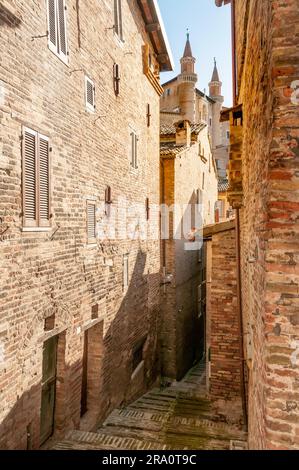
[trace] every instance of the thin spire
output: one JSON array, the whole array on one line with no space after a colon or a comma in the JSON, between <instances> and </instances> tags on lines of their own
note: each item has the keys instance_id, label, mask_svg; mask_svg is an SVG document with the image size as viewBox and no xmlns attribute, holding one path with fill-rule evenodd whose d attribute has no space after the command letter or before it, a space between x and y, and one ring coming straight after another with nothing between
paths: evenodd
<instances>
[{"instance_id":1,"label":"thin spire","mask_svg":"<svg viewBox=\"0 0 299 470\"><path fill-rule=\"evenodd\" d=\"M188 27L187 29L187 38L184 53L183 57L193 57L192 54L191 46L190 41L190 35Z\"/></svg>"},{"instance_id":2,"label":"thin spire","mask_svg":"<svg viewBox=\"0 0 299 470\"><path fill-rule=\"evenodd\" d=\"M210 81L215 82L220 82L219 75L218 71L217 66L216 58L214 56L214 68L212 78L212 80Z\"/></svg>"}]
</instances>

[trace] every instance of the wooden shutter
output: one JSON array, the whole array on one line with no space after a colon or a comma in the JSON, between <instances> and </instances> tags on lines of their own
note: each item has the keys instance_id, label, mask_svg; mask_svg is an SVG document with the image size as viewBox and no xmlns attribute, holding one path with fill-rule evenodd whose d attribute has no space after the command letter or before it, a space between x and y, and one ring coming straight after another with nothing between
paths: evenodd
<instances>
[{"instance_id":1,"label":"wooden shutter","mask_svg":"<svg viewBox=\"0 0 299 470\"><path fill-rule=\"evenodd\" d=\"M48 23L49 41L49 45L56 53L57 49L57 26L56 17L57 19L56 10L56 0L48 0Z\"/></svg>"},{"instance_id":2,"label":"wooden shutter","mask_svg":"<svg viewBox=\"0 0 299 470\"><path fill-rule=\"evenodd\" d=\"M95 203L93 202L88 202L87 205L87 232L88 242L93 244L96 240L96 222Z\"/></svg>"},{"instance_id":3,"label":"wooden shutter","mask_svg":"<svg viewBox=\"0 0 299 470\"><path fill-rule=\"evenodd\" d=\"M95 109L95 90L94 83L87 77L85 77L86 95L86 106L90 111L94 111Z\"/></svg>"},{"instance_id":4,"label":"wooden shutter","mask_svg":"<svg viewBox=\"0 0 299 470\"><path fill-rule=\"evenodd\" d=\"M23 203L24 225L26 227L37 227L37 177L37 133L29 129L25 129L23 139Z\"/></svg>"},{"instance_id":5,"label":"wooden shutter","mask_svg":"<svg viewBox=\"0 0 299 470\"><path fill-rule=\"evenodd\" d=\"M65 0L57 0L57 4L59 33L59 51L58 51L61 55L67 59L67 48L66 27L66 13Z\"/></svg>"},{"instance_id":6,"label":"wooden shutter","mask_svg":"<svg viewBox=\"0 0 299 470\"><path fill-rule=\"evenodd\" d=\"M47 137L39 135L39 144L38 148L39 164L39 224L41 227L45 226L49 226L50 218L50 178L49 155L49 142Z\"/></svg>"},{"instance_id":7,"label":"wooden shutter","mask_svg":"<svg viewBox=\"0 0 299 470\"><path fill-rule=\"evenodd\" d=\"M24 227L50 227L50 174L49 151L49 142L48 138L31 129L25 128L23 135L23 203Z\"/></svg>"}]
</instances>

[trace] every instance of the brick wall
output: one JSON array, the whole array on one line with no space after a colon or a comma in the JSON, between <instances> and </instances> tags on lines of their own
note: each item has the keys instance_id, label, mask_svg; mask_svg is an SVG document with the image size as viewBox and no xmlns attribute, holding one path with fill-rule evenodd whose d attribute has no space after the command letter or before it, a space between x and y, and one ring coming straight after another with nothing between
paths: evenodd
<instances>
[{"instance_id":1,"label":"brick wall","mask_svg":"<svg viewBox=\"0 0 299 470\"><path fill-rule=\"evenodd\" d=\"M251 448L266 449L299 449L298 362L298 242L298 157L299 138L298 117L298 100L294 91L294 82L299 79L297 26L299 19L299 0L246 1L238 0L236 4L236 21L239 92L239 103L243 103L243 136L242 173L244 196L241 212L242 290L246 352L249 368L249 443Z\"/></svg>"},{"instance_id":2,"label":"brick wall","mask_svg":"<svg viewBox=\"0 0 299 470\"><path fill-rule=\"evenodd\" d=\"M142 47L149 39L136 1L123 2L123 14L125 43L121 44L113 32L113 2L93 0L85 1L67 0L67 31L69 47L69 66L64 65L48 48L46 37L31 40L33 36L45 35L47 28L46 2L42 0L7 0L1 2L0 127L0 177L1 195L0 206L1 228L7 230L0 240L1 285L0 326L0 448L27 448L27 430L30 429L30 446L39 447L39 430L43 343L50 334L64 335L65 355L59 355L57 398L62 405L55 424L55 431L63 434L67 429L80 427L80 407L84 330L103 321L102 336L103 348L101 352L101 367L97 369L98 379L97 408L88 426L94 425L115 407L142 392L155 378L159 366L157 358L157 333L159 318L159 286L160 250L157 241L108 240L88 247L86 237L86 199L93 199L97 206L97 222L102 222L104 215L103 202L106 185L110 184L114 203L120 195L144 205L147 196L152 204L159 204L159 96L143 73ZM51 149L52 215L50 232L22 232L21 151L21 137L23 124L50 137ZM137 383L131 380L133 347L141 338L147 338L144 347L144 375ZM94 80L96 88L96 113L88 113L85 108L84 91L84 74ZM139 133L139 167L137 171L130 169L130 125ZM116 98L113 88L112 72L114 63L119 63L121 72L120 95ZM124 294L122 256L129 252L129 288ZM55 315L54 329L49 332L44 331L45 318ZM158 226L158 212L153 210L147 227ZM151 103L152 125L147 128L147 103ZM99 304L98 319L92 319L92 307Z\"/></svg>"},{"instance_id":3,"label":"brick wall","mask_svg":"<svg viewBox=\"0 0 299 470\"><path fill-rule=\"evenodd\" d=\"M233 227L228 230L221 231L220 227L225 224L218 224L219 232L212 235L211 248L211 282L208 303L209 331L210 355L210 373L209 388L212 397L229 399L240 398L240 358L239 335L239 325L237 301L236 256L236 249L235 228ZM227 223L232 225L232 222Z\"/></svg>"},{"instance_id":4,"label":"brick wall","mask_svg":"<svg viewBox=\"0 0 299 470\"><path fill-rule=\"evenodd\" d=\"M198 300L198 289L200 282L200 274L199 251L186 251L185 246L187 239L173 239L173 234L170 230L171 239L164 242L165 255L161 263L165 266L167 275L172 275L171 281L162 288L161 298L162 318L162 371L165 376L180 379L192 365L195 359L199 357L199 345L204 335L202 321L199 321ZM178 205L174 212L174 217L170 216L170 229L174 228L174 234L179 235L179 224L182 223L182 218L187 205L194 206L197 202L197 191L202 189L203 221L198 223L210 224L214 222L214 207L217 200L217 177L211 156L211 150L208 138L207 127L198 136L207 157L206 161L200 158L198 142L193 142L191 146L178 154L169 156L161 155L161 193L165 195L164 203L171 207L174 203ZM204 187L202 186L203 178L205 172Z\"/></svg>"}]
</instances>

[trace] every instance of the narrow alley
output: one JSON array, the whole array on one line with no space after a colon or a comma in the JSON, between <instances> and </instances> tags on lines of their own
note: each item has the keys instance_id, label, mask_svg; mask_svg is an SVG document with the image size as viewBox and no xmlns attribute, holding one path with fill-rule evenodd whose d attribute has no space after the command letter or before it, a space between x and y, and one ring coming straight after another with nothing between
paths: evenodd
<instances>
[{"instance_id":1,"label":"narrow alley","mask_svg":"<svg viewBox=\"0 0 299 470\"><path fill-rule=\"evenodd\" d=\"M70 432L64 441L57 443L53 449L58 450L182 450L215 450L246 449L247 436L242 427L238 406L229 410L225 409L222 401L211 400L206 397L206 377L203 363L191 369L182 382L174 382L169 387L161 388L155 388L127 407L117 409L108 417L103 426L94 433L75 430Z\"/></svg>"}]
</instances>

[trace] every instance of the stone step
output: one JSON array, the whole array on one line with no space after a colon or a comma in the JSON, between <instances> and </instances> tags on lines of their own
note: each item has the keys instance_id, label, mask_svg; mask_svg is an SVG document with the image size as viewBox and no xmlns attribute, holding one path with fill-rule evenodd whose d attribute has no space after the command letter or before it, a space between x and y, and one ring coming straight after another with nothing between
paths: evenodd
<instances>
[{"instance_id":1,"label":"stone step","mask_svg":"<svg viewBox=\"0 0 299 470\"><path fill-rule=\"evenodd\" d=\"M132 450L177 450L173 446L156 442L152 442L139 438L125 437L116 433L102 432L104 433L94 433L79 431L70 431L63 442L60 442L55 445L54 450Z\"/></svg>"},{"instance_id":2,"label":"stone step","mask_svg":"<svg viewBox=\"0 0 299 470\"><path fill-rule=\"evenodd\" d=\"M183 434L192 436L210 436L222 440L241 439L246 437L246 434L236 426L233 426L223 423L205 419L198 419L174 416L170 414L159 414L150 412L130 410L115 410L106 422L104 428L100 428L100 431L106 427L110 430L112 427L123 428L127 428L127 434L132 434L143 432L157 432L157 440L161 434L163 440L166 434L177 433L178 435Z\"/></svg>"}]
</instances>

